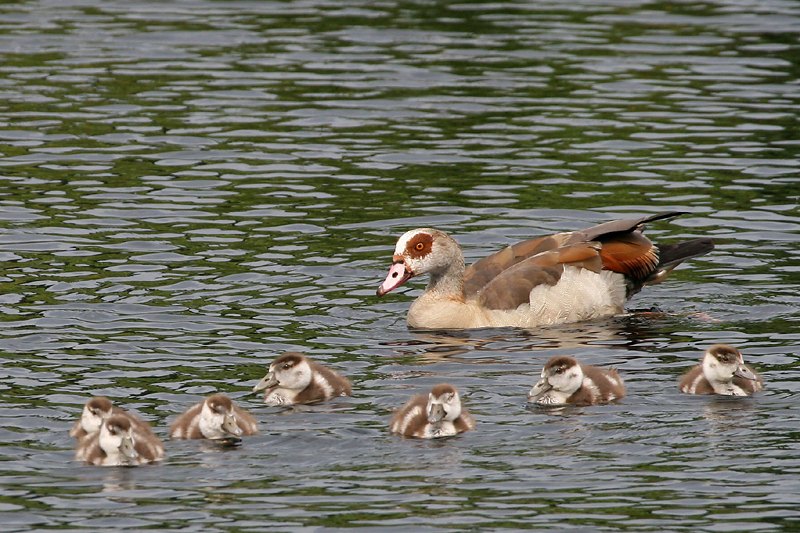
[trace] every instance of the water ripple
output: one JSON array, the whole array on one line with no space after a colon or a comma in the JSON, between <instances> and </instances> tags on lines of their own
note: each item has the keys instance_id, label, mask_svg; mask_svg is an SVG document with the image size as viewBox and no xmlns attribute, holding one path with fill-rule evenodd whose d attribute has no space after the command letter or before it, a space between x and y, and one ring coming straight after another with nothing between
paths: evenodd
<instances>
[{"instance_id":1,"label":"water ripple","mask_svg":"<svg viewBox=\"0 0 800 533\"><path fill-rule=\"evenodd\" d=\"M2 371L3 524L10 531L60 527L205 531L356 527L433 529L516 528L618 530L784 529L797 521L796 438L797 350L798 163L796 74L800 9L786 1L673 4L629 1L441 4L328 2L58 2L29 0L0 7L0 175L0 256L4 263L0 298ZM421 332L406 329L404 315L421 282L378 301L373 294L389 265L396 236L413 227L434 226L450 232L463 244L468 262L530 236L665 210L691 213L647 228L658 243L712 235L716 251L680 267L667 282L636 295L629 314L597 322L527 331ZM96 469L74 463L68 430L88 395L106 394L153 422L161 436L177 413L212 391L225 391L257 415L263 433L228 451L195 442L169 442L165 464L137 469ZM548 357L566 352L590 364L618 366L628 385L628 398L613 406L544 410L525 405L525 394ZM285 350L301 350L350 376L355 397L286 411L265 407L250 390L272 358ZM411 394L445 380L458 386L479 422L476 431L452 440L413 443L386 432L390 412ZM767 379L764 393L752 399L693 398L677 393L677 379L714 341L736 344Z\"/></svg>"}]
</instances>

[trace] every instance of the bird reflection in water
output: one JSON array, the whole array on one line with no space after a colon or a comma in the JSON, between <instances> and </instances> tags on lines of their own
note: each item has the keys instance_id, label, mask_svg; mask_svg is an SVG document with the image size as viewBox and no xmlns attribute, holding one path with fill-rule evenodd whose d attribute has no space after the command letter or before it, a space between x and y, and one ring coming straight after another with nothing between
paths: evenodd
<instances>
[{"instance_id":1,"label":"bird reflection in water","mask_svg":"<svg viewBox=\"0 0 800 533\"><path fill-rule=\"evenodd\" d=\"M487 352L486 362L497 363L497 359L488 353L499 351L517 351L536 352L548 350L559 350L569 353L577 349L605 347L634 347L642 339L652 339L652 335L664 329L665 321L670 322L677 317L665 313L648 311L586 322L545 327L532 330L513 328L490 328L474 330L409 330L411 338L382 344L394 348L397 356L421 359L420 363L432 363L446 359L480 364L479 352Z\"/></svg>"}]
</instances>

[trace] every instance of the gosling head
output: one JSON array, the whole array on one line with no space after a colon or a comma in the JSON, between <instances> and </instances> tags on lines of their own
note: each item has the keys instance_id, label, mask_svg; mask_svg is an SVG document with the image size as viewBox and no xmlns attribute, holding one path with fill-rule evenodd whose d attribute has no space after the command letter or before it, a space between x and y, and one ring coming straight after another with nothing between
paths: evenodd
<instances>
[{"instance_id":1,"label":"gosling head","mask_svg":"<svg viewBox=\"0 0 800 533\"><path fill-rule=\"evenodd\" d=\"M139 455L135 448L135 441L133 433L133 427L129 418L123 415L112 415L104 420L101 426L99 436L99 444L108 457L120 464L126 464L135 462Z\"/></svg>"},{"instance_id":2,"label":"gosling head","mask_svg":"<svg viewBox=\"0 0 800 533\"><path fill-rule=\"evenodd\" d=\"M580 365L576 359L568 356L558 356L550 359L545 365L541 373L538 381L531 389L528 395L529 401L535 401L551 391L554 391L567 397L579 390L583 383L584 375Z\"/></svg>"},{"instance_id":3,"label":"gosling head","mask_svg":"<svg viewBox=\"0 0 800 533\"><path fill-rule=\"evenodd\" d=\"M199 425L201 432L206 438L215 439L220 439L233 436L238 437L242 435L242 431L238 424L233 404L230 398L223 394L215 394L206 398L201 409Z\"/></svg>"},{"instance_id":4,"label":"gosling head","mask_svg":"<svg viewBox=\"0 0 800 533\"><path fill-rule=\"evenodd\" d=\"M302 354L295 352L287 352L276 359L269 367L268 372L252 390L255 392L266 389L268 394L271 390L278 388L300 391L309 386L312 380L312 370L308 361Z\"/></svg>"},{"instance_id":5,"label":"gosling head","mask_svg":"<svg viewBox=\"0 0 800 533\"><path fill-rule=\"evenodd\" d=\"M97 396L87 401L83 408L80 421L81 428L88 434L93 434L100 430L103 420L111 416L113 409L113 404L107 397Z\"/></svg>"},{"instance_id":6,"label":"gosling head","mask_svg":"<svg viewBox=\"0 0 800 533\"><path fill-rule=\"evenodd\" d=\"M432 424L436 424L445 421L451 422L457 419L461 414L461 401L457 390L451 384L439 384L434 387L429 394L426 408L427 412L428 422Z\"/></svg>"},{"instance_id":7,"label":"gosling head","mask_svg":"<svg viewBox=\"0 0 800 533\"><path fill-rule=\"evenodd\" d=\"M723 344L716 344L707 349L703 356L702 363L703 374L710 383L729 383L736 377L740 377L746 379L756 381L757 377L750 369L746 367L741 352L732 346Z\"/></svg>"}]
</instances>

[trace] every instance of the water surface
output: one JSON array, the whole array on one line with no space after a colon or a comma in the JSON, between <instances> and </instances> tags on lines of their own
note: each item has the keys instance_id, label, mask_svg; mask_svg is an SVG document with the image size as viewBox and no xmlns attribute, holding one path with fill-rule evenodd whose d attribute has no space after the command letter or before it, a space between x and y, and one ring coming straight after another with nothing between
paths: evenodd
<instances>
[{"instance_id":1,"label":"water surface","mask_svg":"<svg viewBox=\"0 0 800 533\"><path fill-rule=\"evenodd\" d=\"M798 241L800 7L794 2L482 2L151 2L22 1L0 6L0 320L0 391L0 511L7 531L175 528L204 531L322 528L622 530L646 531L793 530L800 519ZM386 274L397 235L416 226L435 226L457 236L469 261L533 235L673 209L689 214L647 229L658 243L711 235L718 248L678 269L667 283L638 294L624 317L539 330L411 331L404 316L422 281L377 300L374 290ZM75 463L68 429L88 396L104 394L151 421L162 437L173 417L207 393L225 391L257 416L263 431L234 450L192 442L168 442L165 463L136 469L96 468ZM615 365L627 381L628 397L617 405L557 410L526 407L525 394L547 358L569 353L590 364ZM288 411L264 406L250 390L277 353L297 349L351 377L354 397ZM479 422L476 431L434 443L403 440L387 433L389 414L410 395L443 380L456 384ZM749 399L688 397L677 392L677 378L715 341L737 345L768 382L764 393Z\"/></svg>"}]
</instances>

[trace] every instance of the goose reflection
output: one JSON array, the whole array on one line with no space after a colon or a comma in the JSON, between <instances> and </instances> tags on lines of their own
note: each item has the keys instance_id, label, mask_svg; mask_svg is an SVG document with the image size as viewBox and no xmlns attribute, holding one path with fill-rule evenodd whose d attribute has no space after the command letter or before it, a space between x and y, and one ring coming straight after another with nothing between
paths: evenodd
<instances>
[{"instance_id":1,"label":"goose reflection","mask_svg":"<svg viewBox=\"0 0 800 533\"><path fill-rule=\"evenodd\" d=\"M543 352L549 350L560 350L571 352L579 349L605 347L634 347L643 339L652 339L652 335L662 331L665 320L673 320L672 316L664 313L648 311L575 324L558 325L531 330L512 328L491 328L475 330L409 330L410 338L381 344L393 347L397 356L418 358L422 364L446 360L480 363L475 357L464 357L473 352L489 351L496 345L498 349L531 352ZM493 358L488 362L497 363L497 359Z\"/></svg>"},{"instance_id":2,"label":"goose reflection","mask_svg":"<svg viewBox=\"0 0 800 533\"><path fill-rule=\"evenodd\" d=\"M106 468L101 470L104 474L101 489L103 493L113 493L136 490L137 486L134 477L135 468Z\"/></svg>"}]
</instances>

